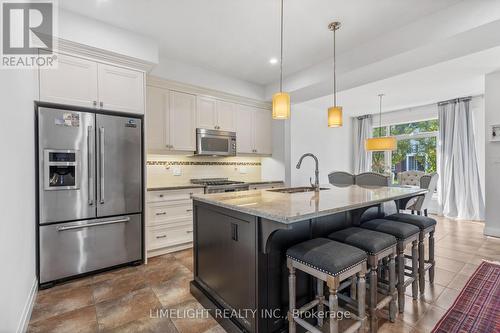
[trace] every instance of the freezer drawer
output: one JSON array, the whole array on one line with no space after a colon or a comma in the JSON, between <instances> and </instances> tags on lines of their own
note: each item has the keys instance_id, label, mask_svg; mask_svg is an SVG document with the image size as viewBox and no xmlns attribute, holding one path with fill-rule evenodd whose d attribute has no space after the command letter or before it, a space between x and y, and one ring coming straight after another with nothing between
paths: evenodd
<instances>
[{"instance_id":1,"label":"freezer drawer","mask_svg":"<svg viewBox=\"0 0 500 333\"><path fill-rule=\"evenodd\" d=\"M104 268L142 259L142 249L141 245L142 239L141 214L134 214L102 219L95 219L82 221L40 226L40 284Z\"/></svg>"}]
</instances>

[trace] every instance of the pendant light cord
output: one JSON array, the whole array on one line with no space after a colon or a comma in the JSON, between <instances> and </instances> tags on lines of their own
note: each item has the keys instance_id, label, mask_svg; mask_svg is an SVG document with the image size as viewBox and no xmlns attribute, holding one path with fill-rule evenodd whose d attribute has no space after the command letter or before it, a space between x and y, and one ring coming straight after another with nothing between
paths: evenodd
<instances>
[{"instance_id":1,"label":"pendant light cord","mask_svg":"<svg viewBox=\"0 0 500 333\"><path fill-rule=\"evenodd\" d=\"M337 106L336 101L336 28L334 28L333 31L333 75L333 83L334 97L333 95L334 103L334 107L336 107Z\"/></svg>"},{"instance_id":2,"label":"pendant light cord","mask_svg":"<svg viewBox=\"0 0 500 333\"><path fill-rule=\"evenodd\" d=\"M384 95L385 94L379 94L379 137L382 137L381 132L381 127L382 129L381 122L382 105L382 99Z\"/></svg>"},{"instance_id":3,"label":"pendant light cord","mask_svg":"<svg viewBox=\"0 0 500 333\"><path fill-rule=\"evenodd\" d=\"M280 58L280 92L283 92L283 44L284 46L283 38L284 24L283 19L284 15L283 14L284 10L283 9L284 5L283 4L284 0L281 0L281 22L280 39L281 43Z\"/></svg>"}]
</instances>

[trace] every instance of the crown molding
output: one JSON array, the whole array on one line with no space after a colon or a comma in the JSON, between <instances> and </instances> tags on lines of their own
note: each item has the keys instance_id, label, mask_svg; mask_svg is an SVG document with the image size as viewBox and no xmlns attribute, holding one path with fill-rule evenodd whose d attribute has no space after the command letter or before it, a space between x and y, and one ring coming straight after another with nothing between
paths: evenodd
<instances>
[{"instance_id":1,"label":"crown molding","mask_svg":"<svg viewBox=\"0 0 500 333\"><path fill-rule=\"evenodd\" d=\"M271 110L272 106L271 102L263 101L228 93L223 92L216 90L170 80L151 75L147 75L146 81L146 85L154 87L172 90L194 94L200 96L223 100L240 104L252 106L261 108Z\"/></svg>"},{"instance_id":2,"label":"crown molding","mask_svg":"<svg viewBox=\"0 0 500 333\"><path fill-rule=\"evenodd\" d=\"M128 56L113 52L78 43L64 39L58 37L55 52L67 53L98 61L109 63L120 66L137 69L148 73L156 64Z\"/></svg>"}]
</instances>

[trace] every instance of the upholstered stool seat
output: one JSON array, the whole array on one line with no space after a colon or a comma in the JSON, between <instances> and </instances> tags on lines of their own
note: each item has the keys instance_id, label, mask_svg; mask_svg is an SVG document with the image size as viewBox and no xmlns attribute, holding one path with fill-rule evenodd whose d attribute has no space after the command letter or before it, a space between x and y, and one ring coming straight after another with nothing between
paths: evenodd
<instances>
[{"instance_id":1,"label":"upholstered stool seat","mask_svg":"<svg viewBox=\"0 0 500 333\"><path fill-rule=\"evenodd\" d=\"M306 330L313 333L322 333L320 329L323 325L323 318L329 318L329 333L337 333L339 325L336 315L339 310L338 298L342 298L357 310L357 315L353 313L352 317L355 321L347 328L347 332L364 331L365 313L365 280L367 255L364 251L352 246L324 238L317 238L302 242L289 248L286 253L289 272L289 310L288 315L289 333L295 333L297 324ZM316 280L317 292L314 300L297 309L296 304L296 269L313 276ZM357 284L357 292L355 300L338 292L347 286L340 285L343 280L350 280ZM317 327L313 326L310 321L301 318L301 314L317 307L318 312L317 321ZM326 301L323 289L325 281L329 290L328 302ZM324 305L330 309L329 315L325 316Z\"/></svg>"},{"instance_id":2,"label":"upholstered stool seat","mask_svg":"<svg viewBox=\"0 0 500 333\"><path fill-rule=\"evenodd\" d=\"M328 238L333 240L351 245L361 249L370 254L378 253L394 245L396 245L397 241L395 237L389 234L378 232L357 227L350 227L333 233L328 236Z\"/></svg>"},{"instance_id":3,"label":"upholstered stool seat","mask_svg":"<svg viewBox=\"0 0 500 333\"><path fill-rule=\"evenodd\" d=\"M418 227L420 230L418 247L419 259L419 280L420 292L422 295L425 291L425 274L427 270L429 273L429 281L432 285L434 281L435 263L434 255L435 247L434 235L436 223L436 220L426 216L400 213L385 216L384 219L392 220L402 224L412 225ZM429 235L429 258L425 260L425 244L424 242L426 235Z\"/></svg>"},{"instance_id":4,"label":"upholstered stool seat","mask_svg":"<svg viewBox=\"0 0 500 333\"><path fill-rule=\"evenodd\" d=\"M370 221L362 223L360 227L363 228L392 235L397 239L397 269L398 281L397 285L398 293L398 309L401 314L404 310L405 302L405 295L404 295L406 288L409 284L412 284L412 293L413 299L418 299L418 281L419 283L418 268L419 264L418 259L418 253L417 248L420 230L419 228L413 225L392 220L384 219L375 219ZM412 244L411 251L411 267L409 267L410 272L406 272L405 261L405 255L404 253L406 246L411 243ZM405 276L410 277L405 280Z\"/></svg>"},{"instance_id":5,"label":"upholstered stool seat","mask_svg":"<svg viewBox=\"0 0 500 333\"><path fill-rule=\"evenodd\" d=\"M429 217L418 215L399 213L395 214L394 214L386 216L383 218L385 219L398 221L413 225L417 227L422 230L436 225L437 223L435 219Z\"/></svg>"},{"instance_id":6,"label":"upholstered stool seat","mask_svg":"<svg viewBox=\"0 0 500 333\"><path fill-rule=\"evenodd\" d=\"M338 242L332 241L326 238L315 238L298 244L288 249L286 253L287 257L295 260L305 265L323 272L330 275L335 276L354 265L355 265L366 260L367 256L364 251L352 246Z\"/></svg>"},{"instance_id":7,"label":"upholstered stool seat","mask_svg":"<svg viewBox=\"0 0 500 333\"><path fill-rule=\"evenodd\" d=\"M395 289L396 280L395 273L395 258L397 247L397 239L392 235L358 227L350 227L330 234L328 237L333 240L348 244L364 250L368 256L368 267L369 289L368 305L370 316L370 332L375 333L378 329L378 316L377 312L389 304L389 310L388 319L393 322L395 321L396 311L396 307L395 298L396 294ZM389 278L387 282L388 289L379 288L378 270L379 266L379 262L387 261L387 264L380 266L380 268L386 268L389 272ZM386 295L382 299L378 300L378 293ZM355 286L353 283L350 288L353 294L355 289L351 289Z\"/></svg>"},{"instance_id":8,"label":"upholstered stool seat","mask_svg":"<svg viewBox=\"0 0 500 333\"><path fill-rule=\"evenodd\" d=\"M392 235L398 239L405 239L419 233L420 229L416 227L409 224L404 224L393 220L389 220L385 219L377 219L371 220L367 222L362 223L361 227L363 228L381 232L386 233Z\"/></svg>"}]
</instances>

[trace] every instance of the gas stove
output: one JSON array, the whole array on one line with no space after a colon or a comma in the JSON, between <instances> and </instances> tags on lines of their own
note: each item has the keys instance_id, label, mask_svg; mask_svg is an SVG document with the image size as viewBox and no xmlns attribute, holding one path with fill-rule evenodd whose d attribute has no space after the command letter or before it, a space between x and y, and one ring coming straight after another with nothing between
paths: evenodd
<instances>
[{"instance_id":1,"label":"gas stove","mask_svg":"<svg viewBox=\"0 0 500 333\"><path fill-rule=\"evenodd\" d=\"M248 190L249 186L243 182L239 181L233 181L226 178L207 178L203 179L191 179L191 183L199 185L205 185L205 193L219 193L226 192L243 191Z\"/></svg>"}]
</instances>

